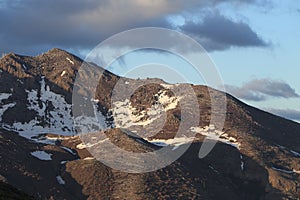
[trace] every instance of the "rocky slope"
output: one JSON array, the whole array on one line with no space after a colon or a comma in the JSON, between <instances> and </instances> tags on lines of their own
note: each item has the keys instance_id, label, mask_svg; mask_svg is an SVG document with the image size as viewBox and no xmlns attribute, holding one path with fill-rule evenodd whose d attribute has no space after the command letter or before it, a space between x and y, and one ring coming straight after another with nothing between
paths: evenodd
<instances>
[{"instance_id":1,"label":"rocky slope","mask_svg":"<svg viewBox=\"0 0 300 200\"><path fill-rule=\"evenodd\" d=\"M73 86L76 76L82 64L87 64L77 57L59 49L53 49L41 55L32 57L9 54L0 60L0 159L0 174L2 185L9 189L0 190L1 195L9 195L20 190L28 194L19 193L25 198L46 199L298 199L300 194L300 125L296 123L270 114L247 105L226 93L227 113L216 112L220 115L225 114L225 124L223 130L217 130L218 124L209 126L212 115L211 101L220 99L223 93L204 86L192 85L199 105L199 124L180 133L182 137L173 139L180 128L182 117L180 99L188 97L174 95L173 90L185 86L179 85L169 85L158 79L144 80L135 80L119 77L106 71L98 82L97 91L92 98L81 99L77 102L72 101ZM110 168L93 158L88 141L76 134L86 129L91 130L103 130L110 142L127 151L138 152L150 152L159 149L164 145L180 149L193 142L183 156L170 165L157 171L139 174L123 172ZM129 98L121 98L112 103L111 98L112 91L118 82L124 90L146 82L147 84L138 88ZM219 141L211 153L203 159L199 159L198 154L205 136ZM85 110L91 109L100 119L101 123L92 116L73 115L71 103L82 104ZM80 84L77 89L83 95L89 93ZM94 71L82 75L88 80ZM134 137L123 129L129 130L138 135ZM125 112L116 108L125 108L130 112ZM188 108L192 112L198 108ZM196 133L195 138L189 136ZM110 152L111 157L117 156ZM105 142L100 144L106 146Z\"/></svg>"}]
</instances>

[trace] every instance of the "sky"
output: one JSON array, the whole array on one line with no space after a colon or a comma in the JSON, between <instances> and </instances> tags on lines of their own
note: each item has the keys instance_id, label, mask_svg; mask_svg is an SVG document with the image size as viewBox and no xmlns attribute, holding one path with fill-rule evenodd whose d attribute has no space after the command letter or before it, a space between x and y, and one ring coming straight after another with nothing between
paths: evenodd
<instances>
[{"instance_id":1,"label":"sky","mask_svg":"<svg viewBox=\"0 0 300 200\"><path fill-rule=\"evenodd\" d=\"M45 1L35 0L0 0L0 53L13 52L26 55L37 55L55 47L64 49L83 58L95 47L100 43L113 35L133 28L152 27L160 27L178 31L187 35L201 44L218 70L227 91L248 104L293 120L300 122L300 64L299 60L300 50L300 3L295 0L174 0L88 0L84 1L76 0ZM188 63L164 52L151 51L149 52L139 52L126 55L111 67L113 72L121 75L132 76L139 76L142 69L144 75L151 66L146 65L132 73L135 65L150 62L161 63L152 66L153 76L168 74L169 78L173 76L166 72L169 65L176 66L175 70L185 77L189 77L187 81L202 85L188 68ZM168 40L159 42L166 45ZM189 51L187 48L181 51Z\"/></svg>"}]
</instances>

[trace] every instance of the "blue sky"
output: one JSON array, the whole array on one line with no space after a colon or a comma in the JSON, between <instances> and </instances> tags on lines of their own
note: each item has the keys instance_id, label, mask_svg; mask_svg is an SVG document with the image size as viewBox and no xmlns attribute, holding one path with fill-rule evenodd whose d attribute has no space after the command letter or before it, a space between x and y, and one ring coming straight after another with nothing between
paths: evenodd
<instances>
[{"instance_id":1,"label":"blue sky","mask_svg":"<svg viewBox=\"0 0 300 200\"><path fill-rule=\"evenodd\" d=\"M299 10L300 4L295 1L272 1L273 5L270 5L270 8L266 10L260 8L242 9L236 12L227 10L228 15L235 17L240 15L244 17L253 28L259 32L261 36L271 43L271 46L266 48L248 48L246 49L234 48L228 51L220 51L211 53L211 56L220 70L225 83L240 87L251 80L260 79L270 79L284 82L288 84L299 94L300 92L300 81L299 77L300 71L300 64L298 60L300 53L300 28L299 24L300 18L300 14ZM293 119L299 121L300 102L299 98L270 97L266 100L262 101L251 101L243 99L248 103L257 107L262 108Z\"/></svg>"},{"instance_id":2,"label":"blue sky","mask_svg":"<svg viewBox=\"0 0 300 200\"><path fill-rule=\"evenodd\" d=\"M106 0L96 1L62 0L58 3L54 1L22 0L0 0L0 53L14 52L29 55L36 55L55 47L61 48L83 57L99 43L114 34L133 28L152 26L168 28L179 31L188 35L202 44L217 67L229 92L249 104L272 112L293 120L300 121L300 81L298 77L300 73L299 59L300 51L300 3L294 0L246 0L242 1L236 0L191 0L187 1L179 0L161 0L157 1L145 0ZM146 62L148 53L143 56L131 55L124 59L128 69L136 63L131 61L138 57L140 62ZM184 71L184 62L174 59L169 60L167 64L175 65ZM152 53L151 57L156 57L156 61L163 62L163 56ZM116 67L114 72L124 74L126 70ZM156 69L163 69L163 66L156 66Z\"/></svg>"}]
</instances>

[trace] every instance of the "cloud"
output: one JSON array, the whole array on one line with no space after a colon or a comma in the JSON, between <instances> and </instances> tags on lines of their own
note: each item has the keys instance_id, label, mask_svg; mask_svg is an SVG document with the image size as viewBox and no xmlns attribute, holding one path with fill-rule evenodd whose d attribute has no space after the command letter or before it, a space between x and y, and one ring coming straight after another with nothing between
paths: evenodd
<instances>
[{"instance_id":1,"label":"cloud","mask_svg":"<svg viewBox=\"0 0 300 200\"><path fill-rule=\"evenodd\" d=\"M225 85L226 91L231 94L237 97L238 98L246 100L255 101L262 101L266 100L266 96L249 90L244 90L243 87L238 87L229 85Z\"/></svg>"},{"instance_id":2,"label":"cloud","mask_svg":"<svg viewBox=\"0 0 300 200\"><path fill-rule=\"evenodd\" d=\"M300 112L299 110L289 109L279 109L267 108L269 109L265 109L269 112L285 118L297 121L300 121Z\"/></svg>"},{"instance_id":3,"label":"cloud","mask_svg":"<svg viewBox=\"0 0 300 200\"><path fill-rule=\"evenodd\" d=\"M249 25L245 23L240 21L236 22L231 19L225 17L218 13L211 13L204 17L204 19L197 23L191 21L182 26L181 29L188 34L193 36L197 38L203 45L205 49L210 50L222 50L227 49L233 46L244 47L263 47L268 46L267 42L263 41L250 27Z\"/></svg>"},{"instance_id":4,"label":"cloud","mask_svg":"<svg viewBox=\"0 0 300 200\"><path fill-rule=\"evenodd\" d=\"M267 79L255 79L251 81L244 84L243 86L239 87L234 86L226 85L226 90L237 97L245 100L256 101L263 101L270 97L286 98L299 98L300 96L290 85L282 81Z\"/></svg>"},{"instance_id":5,"label":"cloud","mask_svg":"<svg viewBox=\"0 0 300 200\"><path fill-rule=\"evenodd\" d=\"M59 47L67 49L85 49L93 47L103 40L115 33L133 28L148 26L155 26L168 28L172 28L172 23L168 20L171 15L181 15L186 17L183 13L189 13L195 16L201 11L206 8L214 8L217 4L225 3L235 5L240 5L259 4L260 0L248 0L244 1L234 0L192 0L188 1L180 0L162 0L158 1L148 0L88 0L84 1L76 0L60 0L59 3L55 1L25 0L2 0L0 6L0 40L2 51L11 51L24 52L34 54L52 47ZM206 42L210 50L219 49L225 49L229 46L262 46L265 44L247 24L226 19L221 17L221 15L203 17L205 21L199 26L202 27L200 32L207 41ZM216 25L221 26L227 31L234 27L237 32L230 32L226 35L234 34L235 39L230 36L225 37L219 33L214 33L209 37L211 32L221 30L216 28ZM188 32L197 34L199 27L194 29L190 26L194 25L190 23L184 28ZM206 31L202 28L210 28ZM223 25L218 23L226 23Z\"/></svg>"}]
</instances>

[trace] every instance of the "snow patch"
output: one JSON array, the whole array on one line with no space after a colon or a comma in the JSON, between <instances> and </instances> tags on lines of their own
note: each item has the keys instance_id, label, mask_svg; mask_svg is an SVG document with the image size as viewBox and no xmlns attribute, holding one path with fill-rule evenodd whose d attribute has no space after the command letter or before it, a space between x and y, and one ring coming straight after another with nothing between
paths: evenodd
<instances>
[{"instance_id":1,"label":"snow patch","mask_svg":"<svg viewBox=\"0 0 300 200\"><path fill-rule=\"evenodd\" d=\"M87 146L85 144L81 143L75 146L77 147L75 148L80 149L85 149Z\"/></svg>"},{"instance_id":2,"label":"snow patch","mask_svg":"<svg viewBox=\"0 0 300 200\"><path fill-rule=\"evenodd\" d=\"M37 90L33 90L29 91L30 90L24 90L26 91L28 96L27 95L27 100L29 104L27 106L28 109L31 110L38 112L38 114L40 117L44 117L45 115L45 111L46 107L45 102L42 102L42 107L39 106L39 102L37 101L39 101L38 92Z\"/></svg>"},{"instance_id":3,"label":"snow patch","mask_svg":"<svg viewBox=\"0 0 300 200\"><path fill-rule=\"evenodd\" d=\"M58 175L59 176L56 176L57 181L59 184L64 185L65 183L65 182L62 178L62 177Z\"/></svg>"},{"instance_id":4,"label":"snow patch","mask_svg":"<svg viewBox=\"0 0 300 200\"><path fill-rule=\"evenodd\" d=\"M74 64L74 63L71 59L67 57L66 60L69 61L73 66Z\"/></svg>"},{"instance_id":5,"label":"snow patch","mask_svg":"<svg viewBox=\"0 0 300 200\"><path fill-rule=\"evenodd\" d=\"M293 170L284 169L276 167L273 166L272 168L273 170L288 174L294 174L292 173L300 174L300 170L292 169Z\"/></svg>"},{"instance_id":6,"label":"snow patch","mask_svg":"<svg viewBox=\"0 0 300 200\"><path fill-rule=\"evenodd\" d=\"M173 89L175 87L179 86L179 84L159 84L166 89Z\"/></svg>"},{"instance_id":7,"label":"snow patch","mask_svg":"<svg viewBox=\"0 0 300 200\"><path fill-rule=\"evenodd\" d=\"M165 107L165 111L171 110L176 108L178 103L181 98L182 97L168 97L170 96L166 95L166 91L161 92L161 91L156 95L154 95L158 97L158 100L160 104L161 104Z\"/></svg>"},{"instance_id":8,"label":"snow patch","mask_svg":"<svg viewBox=\"0 0 300 200\"><path fill-rule=\"evenodd\" d=\"M99 112L95 113L100 117L88 116L79 116L74 119L77 132L83 134L92 132L96 132L105 129L107 126L105 117L100 112L98 113Z\"/></svg>"},{"instance_id":9,"label":"snow patch","mask_svg":"<svg viewBox=\"0 0 300 200\"><path fill-rule=\"evenodd\" d=\"M64 146L60 146L60 147L73 155L77 155L73 150Z\"/></svg>"},{"instance_id":10,"label":"snow patch","mask_svg":"<svg viewBox=\"0 0 300 200\"><path fill-rule=\"evenodd\" d=\"M209 168L215 172L218 173L220 172L216 170L213 166L209 165Z\"/></svg>"},{"instance_id":11,"label":"snow patch","mask_svg":"<svg viewBox=\"0 0 300 200\"><path fill-rule=\"evenodd\" d=\"M180 146L184 144L190 143L193 142L194 138L195 137L179 137L171 139L164 140L166 139L152 139L154 140L144 139L151 143L155 145L163 147L168 146L173 146L172 150L174 150L178 148Z\"/></svg>"},{"instance_id":12,"label":"snow patch","mask_svg":"<svg viewBox=\"0 0 300 200\"><path fill-rule=\"evenodd\" d=\"M0 93L0 101L4 100L9 98L12 94L8 93Z\"/></svg>"},{"instance_id":13,"label":"snow patch","mask_svg":"<svg viewBox=\"0 0 300 200\"><path fill-rule=\"evenodd\" d=\"M68 162L69 161L61 161L60 164L62 164L62 165Z\"/></svg>"},{"instance_id":14,"label":"snow patch","mask_svg":"<svg viewBox=\"0 0 300 200\"><path fill-rule=\"evenodd\" d=\"M300 157L300 153L296 152L297 151L290 150L290 151L294 156L299 157Z\"/></svg>"},{"instance_id":15,"label":"snow patch","mask_svg":"<svg viewBox=\"0 0 300 200\"><path fill-rule=\"evenodd\" d=\"M169 146L169 144L167 144L166 140L159 139L155 139L153 140L149 140L147 141L157 146L166 147L164 146Z\"/></svg>"},{"instance_id":16,"label":"snow patch","mask_svg":"<svg viewBox=\"0 0 300 200\"><path fill-rule=\"evenodd\" d=\"M124 101L117 101L113 103L113 107L111 110L113 114L115 126L117 128L128 128L132 126L146 126L152 123L156 120L162 117L162 115L166 112L175 108L176 108L181 97L170 97L166 95L166 91L160 91L159 93L155 95L157 99L157 102L149 108L145 110L139 112L135 109L137 108L132 107L131 103L129 99L125 99Z\"/></svg>"},{"instance_id":17,"label":"snow patch","mask_svg":"<svg viewBox=\"0 0 300 200\"><path fill-rule=\"evenodd\" d=\"M284 173L291 174L295 173L294 170L290 170L282 169L274 167L272 167L273 170L278 171Z\"/></svg>"},{"instance_id":18,"label":"snow patch","mask_svg":"<svg viewBox=\"0 0 300 200\"><path fill-rule=\"evenodd\" d=\"M290 149L284 146L279 145L277 144L278 147L283 150L287 150L291 153L296 157L300 157L300 153Z\"/></svg>"},{"instance_id":19,"label":"snow patch","mask_svg":"<svg viewBox=\"0 0 300 200\"><path fill-rule=\"evenodd\" d=\"M107 129L108 128L110 128L110 124L109 126L106 117L99 111L99 107L97 106L101 106L97 103L100 101L97 99L90 99L91 103L92 101L93 109L93 116L85 116L83 115L75 117L74 121L75 125L75 128L77 132L82 134L86 133L95 132ZM86 101L88 100L86 97Z\"/></svg>"},{"instance_id":20,"label":"snow patch","mask_svg":"<svg viewBox=\"0 0 300 200\"><path fill-rule=\"evenodd\" d=\"M24 82L19 79L16 80L21 84L24 84Z\"/></svg>"},{"instance_id":21,"label":"snow patch","mask_svg":"<svg viewBox=\"0 0 300 200\"><path fill-rule=\"evenodd\" d=\"M293 169L293 172L299 174L300 174L300 170L297 170Z\"/></svg>"},{"instance_id":22,"label":"snow patch","mask_svg":"<svg viewBox=\"0 0 300 200\"><path fill-rule=\"evenodd\" d=\"M242 154L240 154L241 165L239 166L241 166L241 170L244 171L244 163Z\"/></svg>"},{"instance_id":23,"label":"snow patch","mask_svg":"<svg viewBox=\"0 0 300 200\"><path fill-rule=\"evenodd\" d=\"M92 97L91 101L95 103L99 103L99 99L93 99Z\"/></svg>"},{"instance_id":24,"label":"snow patch","mask_svg":"<svg viewBox=\"0 0 300 200\"><path fill-rule=\"evenodd\" d=\"M55 137L51 136L51 137L47 135L42 135L40 136L31 138L35 141L39 143L54 145L56 145L56 142L60 140L62 140L62 138L60 137Z\"/></svg>"},{"instance_id":25,"label":"snow patch","mask_svg":"<svg viewBox=\"0 0 300 200\"><path fill-rule=\"evenodd\" d=\"M13 103L5 104L3 105L2 101L7 99L13 94L5 93L0 93L0 121L2 121L2 117L5 112L10 108L14 107L16 104L17 103Z\"/></svg>"},{"instance_id":26,"label":"snow patch","mask_svg":"<svg viewBox=\"0 0 300 200\"><path fill-rule=\"evenodd\" d=\"M101 143L103 143L110 140L108 139L110 138L106 138L106 139L98 141L98 142L93 143L89 143L89 142L85 144L83 143L78 144L76 147L77 149L81 149L90 148Z\"/></svg>"},{"instance_id":27,"label":"snow patch","mask_svg":"<svg viewBox=\"0 0 300 200\"><path fill-rule=\"evenodd\" d=\"M65 70L61 73L60 77L61 75L61 77L64 76L67 72Z\"/></svg>"},{"instance_id":28,"label":"snow patch","mask_svg":"<svg viewBox=\"0 0 300 200\"><path fill-rule=\"evenodd\" d=\"M19 122L15 122L12 126L6 125L5 128L11 130L16 131L22 136L30 139L35 136L41 133L54 133L62 135L74 135L73 120L71 113L71 105L66 102L63 96L55 93L51 91L49 86L45 82L44 77L41 78L40 84L41 86L39 90L26 90L28 97L27 95L28 106L27 104L28 109L36 112L37 116L33 119L31 121L23 123Z\"/></svg>"},{"instance_id":29,"label":"snow patch","mask_svg":"<svg viewBox=\"0 0 300 200\"><path fill-rule=\"evenodd\" d=\"M237 139L228 135L228 134L218 130L216 130L214 125L209 125L211 126L202 127L204 128L198 127L192 127L189 129L193 132L195 132L207 137L209 139L219 141L226 144L234 147L238 149L239 151L241 145L237 140Z\"/></svg>"},{"instance_id":30,"label":"snow patch","mask_svg":"<svg viewBox=\"0 0 300 200\"><path fill-rule=\"evenodd\" d=\"M52 155L53 154L47 153L44 151L35 151L30 153L32 154L31 155L41 160L52 160Z\"/></svg>"},{"instance_id":31,"label":"snow patch","mask_svg":"<svg viewBox=\"0 0 300 200\"><path fill-rule=\"evenodd\" d=\"M174 87L174 85L170 84L159 84L166 89L173 89Z\"/></svg>"},{"instance_id":32,"label":"snow patch","mask_svg":"<svg viewBox=\"0 0 300 200\"><path fill-rule=\"evenodd\" d=\"M87 157L82 160L94 160L96 158L92 157Z\"/></svg>"}]
</instances>

